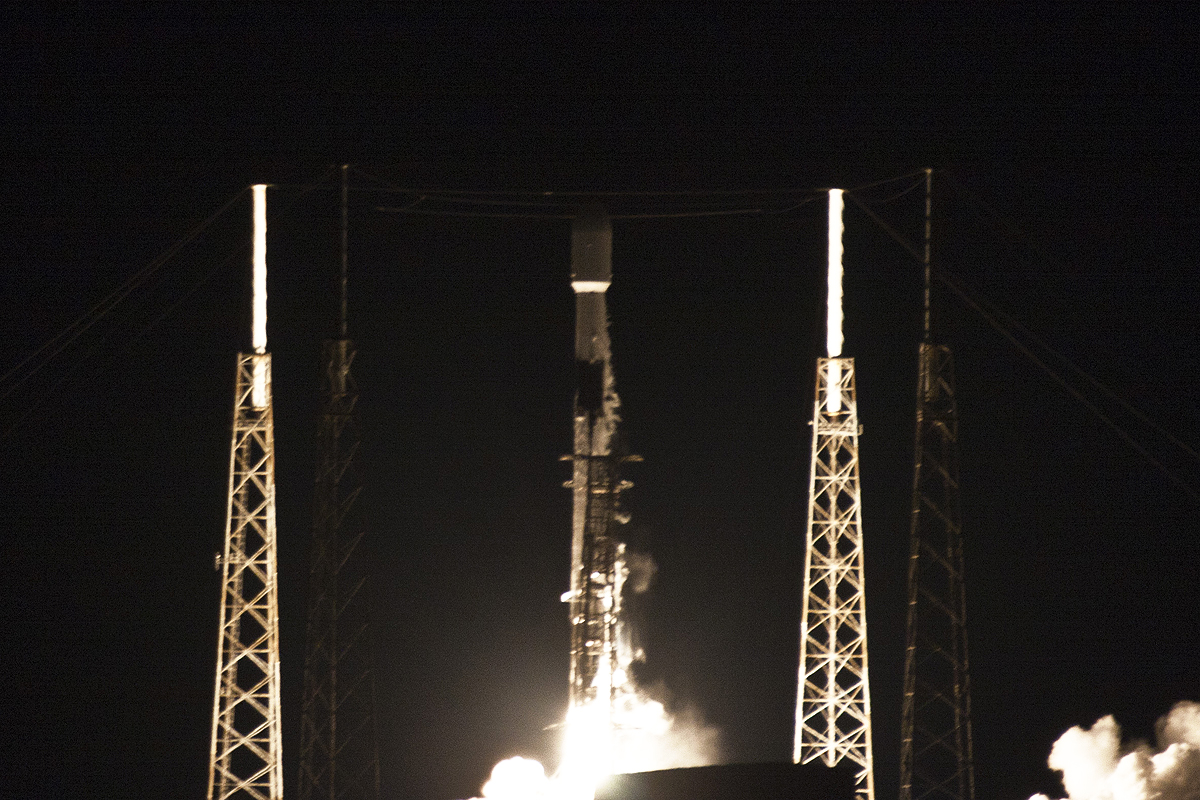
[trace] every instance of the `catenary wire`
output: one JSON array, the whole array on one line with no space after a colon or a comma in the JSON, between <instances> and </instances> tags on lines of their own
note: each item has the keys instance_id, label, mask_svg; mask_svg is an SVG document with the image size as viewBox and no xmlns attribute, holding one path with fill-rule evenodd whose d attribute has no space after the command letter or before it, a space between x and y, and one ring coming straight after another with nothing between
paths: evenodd
<instances>
[{"instance_id":1,"label":"catenary wire","mask_svg":"<svg viewBox=\"0 0 1200 800\"><path fill-rule=\"evenodd\" d=\"M0 394L0 400L5 398L102 318L113 311L124 299L174 257L188 243L193 240L235 203L250 187L246 187L236 193L212 215L161 254L144 269L92 308L88 314L95 312L108 301L113 301L65 341L49 356ZM41 408L87 361L109 336L105 335L91 345L39 398L24 405L22 412L0 435L0 440L9 439L30 416ZM128 340L122 351L127 352L134 343L172 314L201 287L236 258L249 250L251 238L247 237L242 245L229 254L223 261L204 275L164 311L139 328ZM301 199L324 184L319 183L307 187L284 206L283 210L272 213L270 219L276 221L287 214ZM51 343L64 337L79 324L79 320L50 339ZM331 170L321 178L326 182L335 170ZM107 367L102 367L92 377L103 374Z\"/></svg>"},{"instance_id":2,"label":"catenary wire","mask_svg":"<svg viewBox=\"0 0 1200 800\"><path fill-rule=\"evenodd\" d=\"M0 378L0 382L9 380L34 359L41 359L0 392L0 399L6 398L53 359L136 289L148 280L188 243L192 241L229 209L247 189L242 189L204 220L123 284L97 303L80 317L46 342ZM49 354L42 356L49 348L54 348Z\"/></svg>"},{"instance_id":3,"label":"catenary wire","mask_svg":"<svg viewBox=\"0 0 1200 800\"><path fill-rule=\"evenodd\" d=\"M1040 369L1054 382L1071 395L1137 453L1148 463L1153 466L1194 500L1200 501L1200 494L1188 483L1151 454L1125 430L1077 389L1069 384L1063 377L1021 341L991 312L984 308L981 302L975 299L967 289L943 269L934 269L933 275ZM883 220L853 194L846 192L852 201L904 249L918 261L923 261L923 254L901 234ZM1057 356L1057 352L1044 343L1033 338L1048 351ZM1122 400L1122 407L1127 407Z\"/></svg>"}]
</instances>

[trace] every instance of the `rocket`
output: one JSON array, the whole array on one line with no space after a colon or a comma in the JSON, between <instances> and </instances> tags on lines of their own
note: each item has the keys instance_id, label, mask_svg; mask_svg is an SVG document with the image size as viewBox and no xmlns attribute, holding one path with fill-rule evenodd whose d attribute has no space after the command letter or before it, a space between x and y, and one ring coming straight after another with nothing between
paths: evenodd
<instances>
[{"instance_id":1,"label":"rocket","mask_svg":"<svg viewBox=\"0 0 1200 800\"><path fill-rule=\"evenodd\" d=\"M623 550L613 531L617 509L617 493L625 486L617 478L618 457L614 453L619 401L613 379L605 293L611 284L612 231L610 218L601 206L585 206L572 221L571 236L571 281L576 301L575 355L577 380L574 408L573 475L568 484L573 493L572 560L569 591L562 598L570 604L571 638L570 707L611 706L614 688L624 682L619 643L620 590L624 575Z\"/></svg>"}]
</instances>

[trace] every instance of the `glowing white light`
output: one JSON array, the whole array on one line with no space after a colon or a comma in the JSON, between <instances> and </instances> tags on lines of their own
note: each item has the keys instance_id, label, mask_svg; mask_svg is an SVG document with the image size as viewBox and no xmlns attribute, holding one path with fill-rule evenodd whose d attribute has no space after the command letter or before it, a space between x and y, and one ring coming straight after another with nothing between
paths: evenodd
<instances>
[{"instance_id":1,"label":"glowing white light","mask_svg":"<svg viewBox=\"0 0 1200 800\"><path fill-rule=\"evenodd\" d=\"M832 359L840 355L843 344L842 280L843 276L843 217L844 203L843 190L832 188L829 192L828 221L828 276L827 315L827 355ZM838 413L841 408L841 371L839 362L829 361L826 379L826 409L828 413Z\"/></svg>"},{"instance_id":2,"label":"glowing white light","mask_svg":"<svg viewBox=\"0 0 1200 800\"><path fill-rule=\"evenodd\" d=\"M267 344L266 329L267 308L266 303L267 288L266 275L266 184L252 186L253 198L253 219L254 227L253 250L253 311L252 344L256 353L265 353Z\"/></svg>"},{"instance_id":3,"label":"glowing white light","mask_svg":"<svg viewBox=\"0 0 1200 800\"><path fill-rule=\"evenodd\" d=\"M843 190L832 188L829 192L828 238L827 356L832 357L840 356L843 344L842 324L843 320L842 300L843 254L842 234L844 229L842 217L844 206Z\"/></svg>"},{"instance_id":4,"label":"glowing white light","mask_svg":"<svg viewBox=\"0 0 1200 800\"><path fill-rule=\"evenodd\" d=\"M267 408L267 386L265 357L255 357L252 368L251 383L251 404L253 408L262 409Z\"/></svg>"},{"instance_id":5,"label":"glowing white light","mask_svg":"<svg viewBox=\"0 0 1200 800\"><path fill-rule=\"evenodd\" d=\"M612 772L612 724L607 703L596 702L585 706L577 706L569 709L565 720L562 756L556 778L567 794L574 796L590 795L598 781Z\"/></svg>"},{"instance_id":6,"label":"glowing white light","mask_svg":"<svg viewBox=\"0 0 1200 800\"><path fill-rule=\"evenodd\" d=\"M826 409L828 413L833 414L838 413L841 409L841 388L840 384L842 375L839 361L831 359L827 363L827 370L825 378L825 389Z\"/></svg>"},{"instance_id":7,"label":"glowing white light","mask_svg":"<svg viewBox=\"0 0 1200 800\"><path fill-rule=\"evenodd\" d=\"M575 293L604 292L611 286L611 281L598 281L581 280L571 282Z\"/></svg>"},{"instance_id":8,"label":"glowing white light","mask_svg":"<svg viewBox=\"0 0 1200 800\"><path fill-rule=\"evenodd\" d=\"M494 766L490 778L482 788L482 797L488 800L535 800L549 796L550 783L540 762L518 756L501 761Z\"/></svg>"},{"instance_id":9,"label":"glowing white light","mask_svg":"<svg viewBox=\"0 0 1200 800\"><path fill-rule=\"evenodd\" d=\"M253 260L252 345L256 354L265 354L266 348L266 185L261 184L252 186L253 202ZM265 408L267 404L266 365L262 359L256 359L253 365L251 403L256 408Z\"/></svg>"}]
</instances>

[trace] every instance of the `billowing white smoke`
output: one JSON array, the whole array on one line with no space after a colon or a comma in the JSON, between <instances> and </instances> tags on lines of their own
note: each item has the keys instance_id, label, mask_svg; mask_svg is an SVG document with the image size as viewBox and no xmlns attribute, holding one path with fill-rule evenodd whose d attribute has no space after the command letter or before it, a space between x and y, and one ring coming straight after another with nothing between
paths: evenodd
<instances>
[{"instance_id":1,"label":"billowing white smoke","mask_svg":"<svg viewBox=\"0 0 1200 800\"><path fill-rule=\"evenodd\" d=\"M650 554L634 551L628 551L625 556L625 562L629 573L626 584L626 590L631 591L635 594L641 594L648 591L657 573L658 565Z\"/></svg>"},{"instance_id":2,"label":"billowing white smoke","mask_svg":"<svg viewBox=\"0 0 1200 800\"><path fill-rule=\"evenodd\" d=\"M678 707L668 713L666 705L672 705L669 690L661 683L650 686L639 685L631 673L617 689L611 736L613 740L612 771L620 773L710 765L720 762L720 731L704 722L701 714L690 707ZM649 553L624 550L623 561L625 571L624 592L638 595L646 593L651 587L659 567ZM645 654L634 636L635 622L626 615L621 622L623 657L629 660L628 671L644 660Z\"/></svg>"},{"instance_id":3,"label":"billowing white smoke","mask_svg":"<svg viewBox=\"0 0 1200 800\"><path fill-rule=\"evenodd\" d=\"M629 668L645 658L641 648L634 643L631 622L627 617L621 621L619 659L623 664L614 696L614 707L586 706L570 709L562 729L563 739L559 768L549 777L539 762L517 756L498 763L481 791L484 800L593 800L595 786L609 774L720 764L720 730L705 723L700 714L685 706L668 712L669 693L661 683L651 687L639 686ZM659 568L650 554L622 550L623 591L638 595L648 591Z\"/></svg>"},{"instance_id":4,"label":"billowing white smoke","mask_svg":"<svg viewBox=\"0 0 1200 800\"><path fill-rule=\"evenodd\" d=\"M668 714L662 702L643 692L639 692L637 697L626 700L626 707L617 718L618 727L614 732L614 772L637 772L685 767L705 766L720 762L720 730L705 723L698 713L687 707Z\"/></svg>"},{"instance_id":5,"label":"billowing white smoke","mask_svg":"<svg viewBox=\"0 0 1200 800\"><path fill-rule=\"evenodd\" d=\"M1065 732L1054 744L1047 763L1052 769L1061 772L1063 783L1070 800L1200 800L1200 703L1183 701L1176 704L1167 716L1160 718L1156 725L1158 750L1154 750L1144 743L1122 749L1120 728L1111 715L1098 720L1090 729L1077 726ZM1035 795L1029 800L1048 800L1045 795Z\"/></svg>"}]
</instances>

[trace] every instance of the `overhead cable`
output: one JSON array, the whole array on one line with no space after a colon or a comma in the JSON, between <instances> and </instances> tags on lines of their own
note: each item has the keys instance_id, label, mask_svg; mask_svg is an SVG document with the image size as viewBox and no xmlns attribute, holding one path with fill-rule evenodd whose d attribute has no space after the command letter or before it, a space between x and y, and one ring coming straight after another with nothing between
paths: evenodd
<instances>
[{"instance_id":1,"label":"overhead cable","mask_svg":"<svg viewBox=\"0 0 1200 800\"><path fill-rule=\"evenodd\" d=\"M1123 428L1079 391L1014 335L1001 321L997 315L1002 312L991 312L948 272L942 269L934 269L933 275L1007 340L1058 385L1079 402L1152 466L1156 468L1194 500L1200 501L1200 493L1152 455ZM923 261L923 254L905 237L889 225L857 197L847 192L853 202L916 260ZM1106 388L1105 393L1173 443L1194 455L1194 451L1150 421ZM1100 382L1085 373L1047 344L1023 328L1026 334L1045 350L1071 366L1095 386L1101 386Z\"/></svg>"}]
</instances>

